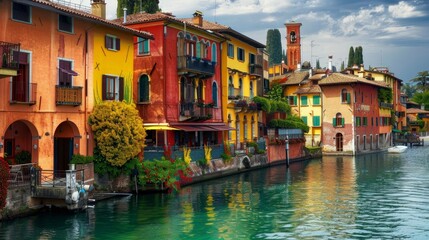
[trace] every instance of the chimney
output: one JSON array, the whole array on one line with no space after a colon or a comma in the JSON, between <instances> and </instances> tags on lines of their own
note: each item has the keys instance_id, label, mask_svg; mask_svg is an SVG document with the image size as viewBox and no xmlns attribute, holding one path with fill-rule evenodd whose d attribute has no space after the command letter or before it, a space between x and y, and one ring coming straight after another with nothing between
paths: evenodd
<instances>
[{"instance_id":1,"label":"chimney","mask_svg":"<svg viewBox=\"0 0 429 240\"><path fill-rule=\"evenodd\" d=\"M197 25L201 27L202 27L203 23L203 15L201 11L196 10L194 14L193 15L192 23L195 25Z\"/></svg>"},{"instance_id":2,"label":"chimney","mask_svg":"<svg viewBox=\"0 0 429 240\"><path fill-rule=\"evenodd\" d=\"M124 13L123 16L123 23L124 25L127 21L127 8L123 8Z\"/></svg>"},{"instance_id":3,"label":"chimney","mask_svg":"<svg viewBox=\"0 0 429 240\"><path fill-rule=\"evenodd\" d=\"M358 71L358 76L362 78L365 78L365 74L364 65L362 64L360 64L359 73Z\"/></svg>"},{"instance_id":4,"label":"chimney","mask_svg":"<svg viewBox=\"0 0 429 240\"><path fill-rule=\"evenodd\" d=\"M106 5L105 0L92 0L91 6L91 10L92 14L99 17L103 19L106 19Z\"/></svg>"}]
</instances>

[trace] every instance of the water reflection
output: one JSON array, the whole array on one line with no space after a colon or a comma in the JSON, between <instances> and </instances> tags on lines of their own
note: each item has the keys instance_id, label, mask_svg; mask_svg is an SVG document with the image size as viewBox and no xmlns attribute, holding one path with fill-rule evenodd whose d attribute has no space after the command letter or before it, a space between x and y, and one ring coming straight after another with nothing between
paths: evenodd
<instances>
[{"instance_id":1,"label":"water reflection","mask_svg":"<svg viewBox=\"0 0 429 240\"><path fill-rule=\"evenodd\" d=\"M429 147L410 149L406 154L390 155L383 153L358 156L330 157L292 164L288 170L284 165L260 170L184 187L179 193L168 195L144 195L121 198L97 203L95 208L78 214L50 213L0 224L1 230L0 239L248 239L322 239L417 238L424 239L429 237L429 227L426 223L429 219L429 165L427 158Z\"/></svg>"}]
</instances>

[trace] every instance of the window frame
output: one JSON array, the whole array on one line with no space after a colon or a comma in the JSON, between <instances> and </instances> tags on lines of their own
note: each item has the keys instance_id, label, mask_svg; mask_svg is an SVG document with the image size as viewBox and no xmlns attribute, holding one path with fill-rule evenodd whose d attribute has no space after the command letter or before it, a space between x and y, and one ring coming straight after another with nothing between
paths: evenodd
<instances>
[{"instance_id":1,"label":"window frame","mask_svg":"<svg viewBox=\"0 0 429 240\"><path fill-rule=\"evenodd\" d=\"M149 75L145 74L142 74L139 78L139 80L138 85L139 83L138 92L138 103L150 103L150 80ZM142 82L146 79L142 79L145 75L146 77L147 82L146 84L147 92L143 92L142 89ZM147 97L143 96L141 95L147 95Z\"/></svg>"},{"instance_id":2,"label":"window frame","mask_svg":"<svg viewBox=\"0 0 429 240\"><path fill-rule=\"evenodd\" d=\"M63 87L73 87L73 76L77 76L77 73L73 70L74 68L74 61L70 59L60 58L58 58L58 86ZM65 65L60 63L65 62L69 64L70 64L70 68L67 68L63 69ZM66 84L69 82L69 85Z\"/></svg>"},{"instance_id":3,"label":"window frame","mask_svg":"<svg viewBox=\"0 0 429 240\"><path fill-rule=\"evenodd\" d=\"M228 43L227 48L227 56L230 58L234 58L234 45L232 43Z\"/></svg>"},{"instance_id":4,"label":"window frame","mask_svg":"<svg viewBox=\"0 0 429 240\"><path fill-rule=\"evenodd\" d=\"M320 100L321 99L320 95L313 95L313 105L321 105ZM317 98L317 102L316 100Z\"/></svg>"},{"instance_id":5,"label":"window frame","mask_svg":"<svg viewBox=\"0 0 429 240\"><path fill-rule=\"evenodd\" d=\"M68 33L72 33L70 34L74 33L74 18L71 16L66 15L62 14L58 14L58 31ZM71 27L70 31L68 30L61 29L61 17L63 17L69 19L71 21L70 24L70 29Z\"/></svg>"},{"instance_id":6,"label":"window frame","mask_svg":"<svg viewBox=\"0 0 429 240\"><path fill-rule=\"evenodd\" d=\"M116 51L120 51L120 38L114 35L106 34L105 37L105 47L107 50ZM112 39L111 46L110 45L109 39Z\"/></svg>"},{"instance_id":7,"label":"window frame","mask_svg":"<svg viewBox=\"0 0 429 240\"><path fill-rule=\"evenodd\" d=\"M245 61L245 49L238 47L237 48L237 60L243 62Z\"/></svg>"},{"instance_id":8,"label":"window frame","mask_svg":"<svg viewBox=\"0 0 429 240\"><path fill-rule=\"evenodd\" d=\"M29 5L17 2L12 1L11 8L11 19L14 21L23 23L32 24L32 7ZM28 21L26 20L15 18L18 16L14 16L15 14L14 10L17 9L13 6L15 6L15 4L27 7L28 9Z\"/></svg>"},{"instance_id":9,"label":"window frame","mask_svg":"<svg viewBox=\"0 0 429 240\"><path fill-rule=\"evenodd\" d=\"M141 37L137 37L137 55L140 56L149 55L150 53L150 39L143 38ZM139 50L141 49L142 51Z\"/></svg>"},{"instance_id":10,"label":"window frame","mask_svg":"<svg viewBox=\"0 0 429 240\"><path fill-rule=\"evenodd\" d=\"M122 101L124 98L124 79L123 77L115 76L116 75L103 74L102 77L102 100L105 101ZM107 95L108 91L107 93L108 88L107 83L108 79L113 79L113 94L114 98L108 98ZM116 91L116 83L118 86L117 85L118 91ZM116 95L118 96L116 99Z\"/></svg>"}]
</instances>

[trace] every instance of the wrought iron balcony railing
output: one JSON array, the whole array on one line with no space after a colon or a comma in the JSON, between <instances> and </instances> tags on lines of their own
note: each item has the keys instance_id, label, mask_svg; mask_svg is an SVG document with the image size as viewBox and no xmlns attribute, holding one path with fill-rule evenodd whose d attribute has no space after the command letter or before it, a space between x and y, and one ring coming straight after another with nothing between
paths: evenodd
<instances>
[{"instance_id":1,"label":"wrought iron balcony railing","mask_svg":"<svg viewBox=\"0 0 429 240\"><path fill-rule=\"evenodd\" d=\"M206 75L213 75L215 71L214 64L210 60L202 59L190 56L178 56L178 69L182 71L188 71Z\"/></svg>"}]
</instances>

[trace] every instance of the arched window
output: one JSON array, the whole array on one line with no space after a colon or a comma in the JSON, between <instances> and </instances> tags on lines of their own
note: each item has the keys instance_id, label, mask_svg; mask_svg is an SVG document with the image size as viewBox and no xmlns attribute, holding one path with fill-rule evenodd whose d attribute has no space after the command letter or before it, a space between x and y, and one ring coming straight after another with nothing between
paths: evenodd
<instances>
[{"instance_id":1,"label":"arched window","mask_svg":"<svg viewBox=\"0 0 429 240\"><path fill-rule=\"evenodd\" d=\"M240 123L239 116L237 113L236 118L236 144L238 145L240 142Z\"/></svg>"},{"instance_id":2,"label":"arched window","mask_svg":"<svg viewBox=\"0 0 429 240\"><path fill-rule=\"evenodd\" d=\"M214 81L212 85L212 94L213 106L217 107L218 105L218 96L217 83Z\"/></svg>"},{"instance_id":3,"label":"arched window","mask_svg":"<svg viewBox=\"0 0 429 240\"><path fill-rule=\"evenodd\" d=\"M244 116L243 123L244 139L246 142L248 138L247 139L248 131L247 116Z\"/></svg>"},{"instance_id":4,"label":"arched window","mask_svg":"<svg viewBox=\"0 0 429 240\"><path fill-rule=\"evenodd\" d=\"M215 43L213 43L212 46L212 52L211 54L212 62L216 63L217 61L217 47Z\"/></svg>"},{"instance_id":5,"label":"arched window","mask_svg":"<svg viewBox=\"0 0 429 240\"><path fill-rule=\"evenodd\" d=\"M344 126L344 118L342 118L342 114L341 113L337 113L335 118L334 119L334 126L339 126L337 127Z\"/></svg>"},{"instance_id":6,"label":"arched window","mask_svg":"<svg viewBox=\"0 0 429 240\"><path fill-rule=\"evenodd\" d=\"M228 125L231 129L232 127L232 121L231 116L232 115L228 114ZM232 139L232 131L228 131L228 140L231 141Z\"/></svg>"},{"instance_id":7,"label":"arched window","mask_svg":"<svg viewBox=\"0 0 429 240\"><path fill-rule=\"evenodd\" d=\"M145 102L149 102L150 96L150 84L148 75L144 74L140 76L138 84L139 86L138 85L139 92L138 90L139 95L138 102L142 103Z\"/></svg>"},{"instance_id":8,"label":"arched window","mask_svg":"<svg viewBox=\"0 0 429 240\"><path fill-rule=\"evenodd\" d=\"M342 89L341 94L341 102L344 103L350 103L350 93L348 93L347 89Z\"/></svg>"},{"instance_id":9,"label":"arched window","mask_svg":"<svg viewBox=\"0 0 429 240\"><path fill-rule=\"evenodd\" d=\"M229 85L229 89L228 93L229 91L229 96L231 97L235 97L234 91L234 87L233 80L232 76L229 76L229 83L228 87Z\"/></svg>"},{"instance_id":10,"label":"arched window","mask_svg":"<svg viewBox=\"0 0 429 240\"><path fill-rule=\"evenodd\" d=\"M253 82L250 82L250 98L253 98L254 97L253 90Z\"/></svg>"}]
</instances>

